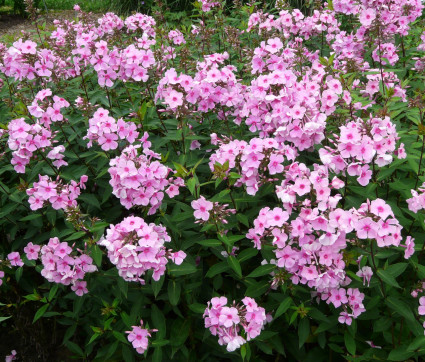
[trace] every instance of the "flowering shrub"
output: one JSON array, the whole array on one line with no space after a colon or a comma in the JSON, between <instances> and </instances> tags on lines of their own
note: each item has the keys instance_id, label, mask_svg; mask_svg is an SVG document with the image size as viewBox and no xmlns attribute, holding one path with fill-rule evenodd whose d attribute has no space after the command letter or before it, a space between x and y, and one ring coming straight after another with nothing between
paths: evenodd
<instances>
[{"instance_id":1,"label":"flowering shrub","mask_svg":"<svg viewBox=\"0 0 425 362\"><path fill-rule=\"evenodd\" d=\"M42 360L57 360L132 361L142 356L148 360L268 361L283 358L300 361L357 360L422 360L425 356L425 289L424 240L425 178L423 170L425 143L425 41L423 5L419 0L334 1L294 10L283 0L262 9L256 2L197 1L192 16L179 21L158 2L152 16L138 13L122 18L110 12L97 19L75 6L76 19L55 21L55 28L48 31L38 25L34 32L0 42L0 238L0 326L6 343L5 360Z\"/></svg>"}]
</instances>

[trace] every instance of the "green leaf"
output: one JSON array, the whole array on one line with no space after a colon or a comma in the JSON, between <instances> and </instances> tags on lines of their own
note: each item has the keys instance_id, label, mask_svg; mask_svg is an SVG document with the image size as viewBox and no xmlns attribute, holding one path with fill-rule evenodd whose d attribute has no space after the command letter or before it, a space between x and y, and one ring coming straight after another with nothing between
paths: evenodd
<instances>
[{"instance_id":1,"label":"green leaf","mask_svg":"<svg viewBox=\"0 0 425 362\"><path fill-rule=\"evenodd\" d=\"M242 251L238 254L237 258L239 261L241 263L254 257L258 254L258 249L253 248L249 248Z\"/></svg>"},{"instance_id":2,"label":"green leaf","mask_svg":"<svg viewBox=\"0 0 425 362\"><path fill-rule=\"evenodd\" d=\"M199 314L203 314L205 312L206 306L206 305L198 303L194 303L189 305L189 309L195 313Z\"/></svg>"},{"instance_id":3,"label":"green leaf","mask_svg":"<svg viewBox=\"0 0 425 362\"><path fill-rule=\"evenodd\" d=\"M15 274L16 282L17 280L18 284L22 276L23 272L23 267L18 267L20 268L16 269Z\"/></svg>"},{"instance_id":4,"label":"green leaf","mask_svg":"<svg viewBox=\"0 0 425 362\"><path fill-rule=\"evenodd\" d=\"M395 279L388 271L381 269L379 269L377 273L382 280L387 284L397 288L401 288Z\"/></svg>"},{"instance_id":5,"label":"green leaf","mask_svg":"<svg viewBox=\"0 0 425 362\"><path fill-rule=\"evenodd\" d=\"M154 293L156 299L163 285L165 279L164 275L157 281L156 281L152 279L151 285Z\"/></svg>"},{"instance_id":6,"label":"green leaf","mask_svg":"<svg viewBox=\"0 0 425 362\"><path fill-rule=\"evenodd\" d=\"M241 213L237 213L236 216L237 220L244 225L244 226L249 227L249 221L247 217L243 214Z\"/></svg>"},{"instance_id":7,"label":"green leaf","mask_svg":"<svg viewBox=\"0 0 425 362\"><path fill-rule=\"evenodd\" d=\"M176 347L183 345L187 338L188 338L191 324L189 319L184 319L178 318L173 321L171 328L171 337L170 342L171 346Z\"/></svg>"},{"instance_id":8,"label":"green leaf","mask_svg":"<svg viewBox=\"0 0 425 362\"><path fill-rule=\"evenodd\" d=\"M168 283L168 294L169 300L171 305L175 306L177 305L180 298L181 288L181 287L180 283L176 283L176 281L172 280Z\"/></svg>"},{"instance_id":9,"label":"green leaf","mask_svg":"<svg viewBox=\"0 0 425 362\"><path fill-rule=\"evenodd\" d=\"M103 254L101 249L96 245L94 245L91 250L91 255L95 263L98 267L100 267L102 262L102 258Z\"/></svg>"},{"instance_id":10,"label":"green leaf","mask_svg":"<svg viewBox=\"0 0 425 362\"><path fill-rule=\"evenodd\" d=\"M169 273L175 276L180 276L194 273L198 270L197 269L195 265L185 261L180 265L173 264L167 268Z\"/></svg>"},{"instance_id":11,"label":"green leaf","mask_svg":"<svg viewBox=\"0 0 425 362\"><path fill-rule=\"evenodd\" d=\"M408 320L413 321L415 320L413 313L409 306L404 302L399 299L398 299L394 297L390 296L386 298L386 303L389 307Z\"/></svg>"},{"instance_id":12,"label":"green leaf","mask_svg":"<svg viewBox=\"0 0 425 362\"><path fill-rule=\"evenodd\" d=\"M94 194L81 194L78 198L82 200L88 204L92 206L93 206L99 210L101 210L101 207L99 202Z\"/></svg>"},{"instance_id":13,"label":"green leaf","mask_svg":"<svg viewBox=\"0 0 425 362\"><path fill-rule=\"evenodd\" d=\"M262 295L270 288L270 284L268 282L264 281L260 282L257 282L250 285L247 289L245 293L247 297L248 296L254 298L258 297L258 296Z\"/></svg>"},{"instance_id":14,"label":"green leaf","mask_svg":"<svg viewBox=\"0 0 425 362\"><path fill-rule=\"evenodd\" d=\"M344 336L345 345L347 349L347 350L351 355L355 355L356 351L356 344L354 339L348 331L346 329Z\"/></svg>"},{"instance_id":15,"label":"green leaf","mask_svg":"<svg viewBox=\"0 0 425 362\"><path fill-rule=\"evenodd\" d=\"M72 352L80 356L84 356L84 353L82 349L76 344L68 340L64 343L67 348Z\"/></svg>"},{"instance_id":16,"label":"green leaf","mask_svg":"<svg viewBox=\"0 0 425 362\"><path fill-rule=\"evenodd\" d=\"M44 315L47 310L49 306L49 304L46 304L44 305L38 309L34 317L33 322L34 323Z\"/></svg>"},{"instance_id":17,"label":"green leaf","mask_svg":"<svg viewBox=\"0 0 425 362\"><path fill-rule=\"evenodd\" d=\"M388 360L393 361L405 361L415 353L407 351L406 346L403 346L396 349L393 349L388 356Z\"/></svg>"},{"instance_id":18,"label":"green leaf","mask_svg":"<svg viewBox=\"0 0 425 362\"><path fill-rule=\"evenodd\" d=\"M269 274L275 270L276 270L276 265L270 264L266 264L258 267L246 277L250 278L254 278L266 275L267 274Z\"/></svg>"},{"instance_id":19,"label":"green leaf","mask_svg":"<svg viewBox=\"0 0 425 362\"><path fill-rule=\"evenodd\" d=\"M48 298L49 302L52 301L52 300L55 296L57 292L59 286L58 284L54 284L52 288L50 289Z\"/></svg>"},{"instance_id":20,"label":"green leaf","mask_svg":"<svg viewBox=\"0 0 425 362\"><path fill-rule=\"evenodd\" d=\"M226 271L229 269L229 265L224 261L216 264L215 264L211 267L210 268L204 277L211 278L218 274Z\"/></svg>"},{"instance_id":21,"label":"green leaf","mask_svg":"<svg viewBox=\"0 0 425 362\"><path fill-rule=\"evenodd\" d=\"M41 218L42 215L40 214L31 214L27 216L20 219L20 221L28 221L36 219Z\"/></svg>"},{"instance_id":22,"label":"green leaf","mask_svg":"<svg viewBox=\"0 0 425 362\"><path fill-rule=\"evenodd\" d=\"M288 310L292 303L292 299L290 297L286 297L280 304L275 313L275 314L274 318L276 319Z\"/></svg>"},{"instance_id":23,"label":"green leaf","mask_svg":"<svg viewBox=\"0 0 425 362\"><path fill-rule=\"evenodd\" d=\"M80 232L76 232L72 234L72 235L65 239L66 241L70 241L79 239L85 236L86 236L86 232L82 231L78 231Z\"/></svg>"},{"instance_id":24,"label":"green leaf","mask_svg":"<svg viewBox=\"0 0 425 362\"><path fill-rule=\"evenodd\" d=\"M166 333L166 323L164 315L161 311L155 304L152 305L151 314L153 325L153 327L159 331L156 334L158 339L161 339L165 337Z\"/></svg>"},{"instance_id":25,"label":"green leaf","mask_svg":"<svg viewBox=\"0 0 425 362\"><path fill-rule=\"evenodd\" d=\"M396 278L404 272L408 265L408 263L398 263L389 266L384 270L394 278Z\"/></svg>"},{"instance_id":26,"label":"green leaf","mask_svg":"<svg viewBox=\"0 0 425 362\"><path fill-rule=\"evenodd\" d=\"M227 259L227 261L230 267L235 271L239 278L242 278L242 272L240 264L238 260L234 256L230 255Z\"/></svg>"},{"instance_id":27,"label":"green leaf","mask_svg":"<svg viewBox=\"0 0 425 362\"><path fill-rule=\"evenodd\" d=\"M416 337L412 343L408 346L407 351L410 352L423 352L425 349L425 336L418 336L420 337Z\"/></svg>"},{"instance_id":28,"label":"green leaf","mask_svg":"<svg viewBox=\"0 0 425 362\"><path fill-rule=\"evenodd\" d=\"M222 246L222 242L216 239L209 239L205 240L197 241L196 243L203 246L210 247L217 247Z\"/></svg>"},{"instance_id":29,"label":"green leaf","mask_svg":"<svg viewBox=\"0 0 425 362\"><path fill-rule=\"evenodd\" d=\"M299 346L299 348L301 348L307 340L309 336L310 332L310 326L309 319L307 318L302 318L298 326Z\"/></svg>"},{"instance_id":30,"label":"green leaf","mask_svg":"<svg viewBox=\"0 0 425 362\"><path fill-rule=\"evenodd\" d=\"M151 347L161 347L165 345L169 344L169 340L161 339L160 341L159 339L157 340L152 341L151 345L153 346Z\"/></svg>"},{"instance_id":31,"label":"green leaf","mask_svg":"<svg viewBox=\"0 0 425 362\"><path fill-rule=\"evenodd\" d=\"M116 339L121 342L127 344L129 344L128 340L125 338L124 334L118 331L113 330L112 332Z\"/></svg>"},{"instance_id":32,"label":"green leaf","mask_svg":"<svg viewBox=\"0 0 425 362\"><path fill-rule=\"evenodd\" d=\"M7 317L0 317L0 323L12 317L13 316L9 316Z\"/></svg>"}]
</instances>

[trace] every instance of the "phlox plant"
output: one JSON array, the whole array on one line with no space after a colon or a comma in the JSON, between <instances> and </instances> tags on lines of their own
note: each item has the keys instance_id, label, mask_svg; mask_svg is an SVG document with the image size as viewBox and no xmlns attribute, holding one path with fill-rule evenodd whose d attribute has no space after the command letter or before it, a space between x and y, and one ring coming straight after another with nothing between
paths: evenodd
<instances>
[{"instance_id":1,"label":"phlox plant","mask_svg":"<svg viewBox=\"0 0 425 362\"><path fill-rule=\"evenodd\" d=\"M135 13L123 18L111 12L97 17L74 5L74 20L57 20L51 30L39 25L33 12L34 30L0 42L0 301L1 352L7 360L162 361L370 361L419 361L425 359L425 171L425 31L424 4L419 0L336 0L295 8L280 0L271 5L247 1L199 0L181 22L159 2L149 14Z\"/></svg>"}]
</instances>

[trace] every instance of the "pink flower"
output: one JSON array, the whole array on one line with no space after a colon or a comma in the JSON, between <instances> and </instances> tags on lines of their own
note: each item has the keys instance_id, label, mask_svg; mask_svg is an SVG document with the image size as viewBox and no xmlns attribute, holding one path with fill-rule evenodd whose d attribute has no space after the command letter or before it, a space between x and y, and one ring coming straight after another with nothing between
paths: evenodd
<instances>
[{"instance_id":1,"label":"pink flower","mask_svg":"<svg viewBox=\"0 0 425 362\"><path fill-rule=\"evenodd\" d=\"M223 307L221 310L219 320L220 324L227 328L231 327L233 324L237 324L241 321L240 320L237 309L233 307L229 308L230 307Z\"/></svg>"},{"instance_id":2,"label":"pink flower","mask_svg":"<svg viewBox=\"0 0 425 362\"><path fill-rule=\"evenodd\" d=\"M336 309L337 308L342 304L346 304L348 301L347 297L346 296L346 291L344 288L340 288L338 289L333 289L331 290L329 299L327 301L328 304L332 302Z\"/></svg>"},{"instance_id":3,"label":"pink flower","mask_svg":"<svg viewBox=\"0 0 425 362\"><path fill-rule=\"evenodd\" d=\"M83 296L83 295L88 293L88 289L86 288L87 284L87 282L85 281L76 281L71 287L71 288L75 293L78 296Z\"/></svg>"},{"instance_id":4,"label":"pink flower","mask_svg":"<svg viewBox=\"0 0 425 362\"><path fill-rule=\"evenodd\" d=\"M420 307L419 305L418 310L419 315L425 315L425 297L421 297L419 300Z\"/></svg>"},{"instance_id":5,"label":"pink flower","mask_svg":"<svg viewBox=\"0 0 425 362\"><path fill-rule=\"evenodd\" d=\"M338 320L341 324L345 324L350 325L352 324L352 316L350 315L346 312L341 312L339 318L338 316Z\"/></svg>"},{"instance_id":6,"label":"pink flower","mask_svg":"<svg viewBox=\"0 0 425 362\"><path fill-rule=\"evenodd\" d=\"M149 341L147 337L151 337L151 332L155 332L157 330L150 330L143 328L143 320L140 321L140 326L133 326L131 331L127 331L128 335L128 339L139 354L142 354L147 350Z\"/></svg>"},{"instance_id":7,"label":"pink flower","mask_svg":"<svg viewBox=\"0 0 425 362\"><path fill-rule=\"evenodd\" d=\"M17 354L16 350L12 350L10 355L7 355L5 358L5 362L11 362L16 360L17 358Z\"/></svg>"},{"instance_id":8,"label":"pink flower","mask_svg":"<svg viewBox=\"0 0 425 362\"><path fill-rule=\"evenodd\" d=\"M212 202L208 201L202 196L200 196L200 198L191 202L191 205L194 210L194 216L196 219L200 219L204 221L208 221L210 216L210 215L208 211L212 210L213 206Z\"/></svg>"},{"instance_id":9,"label":"pink flower","mask_svg":"<svg viewBox=\"0 0 425 362\"><path fill-rule=\"evenodd\" d=\"M405 245L406 249L404 254L404 258L407 259L408 259L413 255L415 251L414 247L415 247L414 239L410 236L407 236Z\"/></svg>"},{"instance_id":10,"label":"pink flower","mask_svg":"<svg viewBox=\"0 0 425 362\"><path fill-rule=\"evenodd\" d=\"M17 252L13 252L9 254L8 255L7 257L10 262L11 266L21 267L24 265L23 261L22 261L19 253Z\"/></svg>"},{"instance_id":11,"label":"pink flower","mask_svg":"<svg viewBox=\"0 0 425 362\"><path fill-rule=\"evenodd\" d=\"M376 13L374 9L370 8L366 9L361 12L359 20L363 26L367 26L371 25L372 21L376 18Z\"/></svg>"},{"instance_id":12,"label":"pink flower","mask_svg":"<svg viewBox=\"0 0 425 362\"><path fill-rule=\"evenodd\" d=\"M177 107L182 105L183 103L183 94L174 90L171 90L165 98L165 102L172 108L177 108Z\"/></svg>"},{"instance_id":13,"label":"pink flower","mask_svg":"<svg viewBox=\"0 0 425 362\"><path fill-rule=\"evenodd\" d=\"M31 242L30 241L24 249L24 251L26 255L28 260L36 260L38 259L38 255L41 247L39 245L35 245Z\"/></svg>"}]
</instances>

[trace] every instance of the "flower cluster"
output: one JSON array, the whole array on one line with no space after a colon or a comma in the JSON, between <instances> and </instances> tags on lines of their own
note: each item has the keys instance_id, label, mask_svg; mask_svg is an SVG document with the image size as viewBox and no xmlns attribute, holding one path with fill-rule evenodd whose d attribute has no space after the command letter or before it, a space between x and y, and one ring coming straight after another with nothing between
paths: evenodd
<instances>
[{"instance_id":1,"label":"flower cluster","mask_svg":"<svg viewBox=\"0 0 425 362\"><path fill-rule=\"evenodd\" d=\"M38 92L34 98L33 102L31 104L28 108L29 113L35 118L39 118L39 122L44 126L48 128L53 122L61 122L65 120L61 111L61 110L70 106L69 102L63 98L55 95L52 98L52 94L51 89L47 88Z\"/></svg>"},{"instance_id":2,"label":"flower cluster","mask_svg":"<svg viewBox=\"0 0 425 362\"><path fill-rule=\"evenodd\" d=\"M118 149L118 139L125 140L130 144L134 143L139 134L136 130L137 128L133 122L125 122L122 118L117 121L109 115L109 111L102 108L99 108L89 120L89 126L87 134L84 138L89 140L87 147L89 148L93 145L93 141L98 143L104 151L113 150Z\"/></svg>"},{"instance_id":3,"label":"flower cluster","mask_svg":"<svg viewBox=\"0 0 425 362\"><path fill-rule=\"evenodd\" d=\"M260 335L261 331L268 320L264 308L258 306L255 300L249 297L242 298L242 304L234 304L230 307L227 306L228 301L226 297L215 297L210 300L204 313L205 327L210 329L211 335L218 336L218 341L220 345L226 345L227 351L231 352L237 349L248 341ZM238 334L242 329L246 334L246 340Z\"/></svg>"},{"instance_id":4,"label":"flower cluster","mask_svg":"<svg viewBox=\"0 0 425 362\"><path fill-rule=\"evenodd\" d=\"M220 2L212 0L199 0L199 1L202 5L202 11L205 12L209 12L211 9L220 5Z\"/></svg>"},{"instance_id":5,"label":"flower cluster","mask_svg":"<svg viewBox=\"0 0 425 362\"><path fill-rule=\"evenodd\" d=\"M219 148L215 153L211 155L209 164L211 171L216 172L217 176L224 178L229 174L230 170L236 168L241 177L237 179L235 186L239 187L245 184L248 195L255 195L261 185L269 181L273 181L275 176L284 172L284 168L283 163L285 159L293 160L297 152L292 147L283 145L280 148L277 141L272 138L252 138L249 142L236 140L231 141L229 140L220 141L214 133L212 136L213 142L219 144ZM217 168L217 164L222 165L228 165L226 171L221 167Z\"/></svg>"},{"instance_id":6,"label":"flower cluster","mask_svg":"<svg viewBox=\"0 0 425 362\"><path fill-rule=\"evenodd\" d=\"M47 204L49 204L56 210L61 209L65 210L68 208L77 206L77 202L76 200L80 194L81 190L85 188L85 184L89 178L85 175L81 176L79 183L73 180L68 184L64 184L62 180L58 177L55 182L47 176L39 175L39 181L33 183L33 187L26 190L26 194L30 196L28 201L30 205L31 210L36 210L41 208Z\"/></svg>"},{"instance_id":7,"label":"flower cluster","mask_svg":"<svg viewBox=\"0 0 425 362\"><path fill-rule=\"evenodd\" d=\"M148 344L149 342L148 337L151 337L151 333L158 331L153 329L151 330L147 329L143 327L143 320L140 320L140 326L132 326L132 330L131 331L127 331L128 335L128 341L133 344L132 345L135 350L140 354L143 354L148 348Z\"/></svg>"},{"instance_id":8,"label":"flower cluster","mask_svg":"<svg viewBox=\"0 0 425 362\"><path fill-rule=\"evenodd\" d=\"M277 207L273 209L266 207L261 210L247 236L259 250L264 243L271 242L275 249L278 267L288 272L292 282L296 284L305 284L314 289L317 297L332 304L337 308L343 305L347 323L351 323L350 317L355 318L364 311L362 294L356 289L350 288L347 292L343 287L348 285L351 281L347 276L345 270L346 265L343 259L343 253L348 243L357 242L346 238L348 234L355 232L358 244L367 243L367 239L376 241L379 247L399 246L401 241L401 226L395 218L390 206L380 198L363 204L357 209L345 210L336 207L341 195L331 196L331 188L341 188L345 183L335 178L330 184L326 167L316 165L314 171L310 171L305 165L293 163L285 174L285 179L277 189L277 195L283 202L284 209ZM290 221L290 217L296 209L299 215ZM304 200L297 200L297 197L304 197ZM368 278L367 274L362 276Z\"/></svg>"},{"instance_id":9,"label":"flower cluster","mask_svg":"<svg viewBox=\"0 0 425 362\"><path fill-rule=\"evenodd\" d=\"M396 149L397 133L395 125L390 120L388 116L383 119L374 117L366 121L360 119L356 121L352 121L340 127L340 135L335 135L335 140L330 140L333 146L324 147L319 150L321 161L333 171L338 174L345 171L351 176L356 176L360 185L365 186L369 183L372 176L372 171L369 165L373 162L380 167L390 164L393 159L393 154Z\"/></svg>"},{"instance_id":10,"label":"flower cluster","mask_svg":"<svg viewBox=\"0 0 425 362\"><path fill-rule=\"evenodd\" d=\"M165 271L169 258L178 265L181 264L186 255L183 251L173 252L163 245L171 240L167 232L165 227L151 223L147 224L142 218L130 216L126 218L118 224L110 226L106 232L106 236L99 241L99 244L107 248L109 260L115 265L118 270L119 275L126 281L133 281L145 284L144 276L147 271L151 270L153 273L153 280L158 281Z\"/></svg>"},{"instance_id":11,"label":"flower cluster","mask_svg":"<svg viewBox=\"0 0 425 362\"><path fill-rule=\"evenodd\" d=\"M149 214L154 214L160 206L164 197L164 189L170 198L179 194L179 186L184 186L184 181L180 178L167 178L171 170L156 160L161 159L160 155L150 150L145 142L142 154L138 155L138 150L141 146L129 146L122 151L121 155L111 160L110 163L109 173L111 177L110 183L113 189L113 194L120 199L121 204L128 209L134 206L150 206L149 210Z\"/></svg>"},{"instance_id":12,"label":"flower cluster","mask_svg":"<svg viewBox=\"0 0 425 362\"><path fill-rule=\"evenodd\" d=\"M412 197L406 200L408 205L409 210L415 213L423 209L425 209L425 183L423 183L421 187L419 187L417 192L414 188L411 191Z\"/></svg>"},{"instance_id":13,"label":"flower cluster","mask_svg":"<svg viewBox=\"0 0 425 362\"><path fill-rule=\"evenodd\" d=\"M168 34L169 41L170 39L174 45L178 45L185 44L186 42L182 33L177 29L173 30L171 30Z\"/></svg>"},{"instance_id":14,"label":"flower cluster","mask_svg":"<svg viewBox=\"0 0 425 362\"><path fill-rule=\"evenodd\" d=\"M167 110L175 113L191 111L195 115L198 113L206 113L217 108L221 119L225 119L229 116L229 112L223 112L223 108L233 107L241 101L241 90L243 86L237 82L235 74L236 67L230 65L222 66L225 61L229 58L229 54L226 52L222 54L217 53L205 56L205 61L197 63L197 71L194 77L186 74L182 74L178 75L175 69L171 68L165 72L164 76L159 83L156 95L156 99L162 99L164 103L168 106Z\"/></svg>"},{"instance_id":15,"label":"flower cluster","mask_svg":"<svg viewBox=\"0 0 425 362\"><path fill-rule=\"evenodd\" d=\"M48 129L44 127L39 123L31 124L26 123L24 118L18 118L10 121L8 125L9 136L8 141L8 146L13 151L11 163L17 173L25 173L26 165L28 165L35 152L52 145L52 132Z\"/></svg>"},{"instance_id":16,"label":"flower cluster","mask_svg":"<svg viewBox=\"0 0 425 362\"><path fill-rule=\"evenodd\" d=\"M83 280L86 273L91 273L97 270L97 268L93 263L92 258L79 250L79 255L73 255L73 248L66 242L61 242L57 237L49 239L48 245L44 245L41 249L40 259L43 265L43 268L40 274L50 282L66 285L72 285L71 288L78 296L88 293L87 287L87 282ZM26 247L33 251L28 251L27 256L29 252L33 260L38 252L31 243Z\"/></svg>"}]
</instances>

